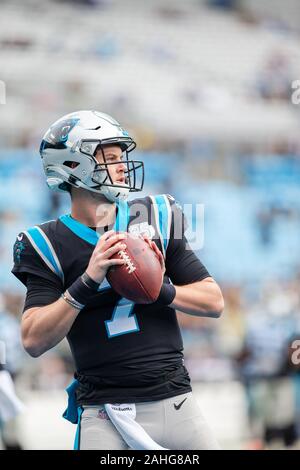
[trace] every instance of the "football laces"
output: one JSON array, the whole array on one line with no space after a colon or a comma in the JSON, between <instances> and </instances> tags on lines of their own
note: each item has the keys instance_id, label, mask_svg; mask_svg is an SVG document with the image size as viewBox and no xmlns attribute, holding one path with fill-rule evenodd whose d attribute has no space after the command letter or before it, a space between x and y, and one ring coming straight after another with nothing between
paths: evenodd
<instances>
[{"instance_id":1,"label":"football laces","mask_svg":"<svg viewBox=\"0 0 300 470\"><path fill-rule=\"evenodd\" d=\"M128 254L124 250L120 250L118 253L121 258L125 261L126 265L126 269L127 269L129 274L133 273L136 269L136 268L134 265L134 264Z\"/></svg>"}]
</instances>

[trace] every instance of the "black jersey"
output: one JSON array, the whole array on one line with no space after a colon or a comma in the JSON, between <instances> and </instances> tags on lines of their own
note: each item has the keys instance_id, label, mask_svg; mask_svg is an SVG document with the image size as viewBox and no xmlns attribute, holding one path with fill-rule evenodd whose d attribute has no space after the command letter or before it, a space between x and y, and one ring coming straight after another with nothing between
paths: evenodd
<instances>
[{"instance_id":1,"label":"black jersey","mask_svg":"<svg viewBox=\"0 0 300 470\"><path fill-rule=\"evenodd\" d=\"M119 296L105 279L88 303L79 313L67 336L74 359L76 370L75 376L80 384L77 394L78 403L84 405L96 405L109 402L137 402L158 400L183 393L191 390L189 375L184 366L182 338L174 309L154 303L149 305L136 304ZM27 294L24 309L53 303L86 269L91 255L100 236L98 232L74 219L68 214L29 229L19 234L14 246L14 266L11 272L27 286ZM171 282L176 285L188 284L207 278L209 274L198 258L188 247L184 234L184 220L182 212L171 196L158 195L118 203L116 220L112 228L118 231L127 231L133 233L146 233L154 241L165 256L166 270L164 282ZM181 223L181 231L175 236L175 226Z\"/></svg>"}]
</instances>

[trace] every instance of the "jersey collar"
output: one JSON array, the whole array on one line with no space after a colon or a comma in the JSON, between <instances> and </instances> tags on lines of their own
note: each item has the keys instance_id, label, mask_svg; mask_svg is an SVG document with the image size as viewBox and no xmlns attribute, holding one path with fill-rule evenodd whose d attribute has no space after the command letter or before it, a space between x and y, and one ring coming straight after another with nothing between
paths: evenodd
<instances>
[{"instance_id":1,"label":"jersey collar","mask_svg":"<svg viewBox=\"0 0 300 470\"><path fill-rule=\"evenodd\" d=\"M78 221L72 218L71 214L65 214L61 216L60 215L59 220L80 238L93 245L96 245L98 241L101 237L99 233L89 227ZM120 201L117 203L118 209L116 220L112 230L117 231L122 231L126 232L128 227L129 219L129 207L127 201Z\"/></svg>"}]
</instances>

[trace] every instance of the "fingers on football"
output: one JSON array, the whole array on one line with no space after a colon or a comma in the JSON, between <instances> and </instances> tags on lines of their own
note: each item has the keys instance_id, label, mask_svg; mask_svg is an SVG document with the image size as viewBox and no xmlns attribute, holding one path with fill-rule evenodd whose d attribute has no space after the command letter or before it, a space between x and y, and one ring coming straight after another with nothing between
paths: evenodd
<instances>
[{"instance_id":1,"label":"fingers on football","mask_svg":"<svg viewBox=\"0 0 300 470\"><path fill-rule=\"evenodd\" d=\"M108 249L117 243L120 242L126 238L126 234L124 233L116 234L114 231L110 236L100 240L103 243L99 243L98 248L103 252L107 251L107 249Z\"/></svg>"},{"instance_id":2,"label":"fingers on football","mask_svg":"<svg viewBox=\"0 0 300 470\"><path fill-rule=\"evenodd\" d=\"M164 259L162 254L161 252L154 241L152 241L146 236L148 235L143 234L143 237L144 239L152 250L154 251L162 265L163 262L164 264Z\"/></svg>"},{"instance_id":3,"label":"fingers on football","mask_svg":"<svg viewBox=\"0 0 300 470\"><path fill-rule=\"evenodd\" d=\"M147 235L143 234L144 241L146 241L146 242L151 249L155 251L155 252L157 255L159 251L156 244L151 240L150 239Z\"/></svg>"},{"instance_id":4,"label":"fingers on football","mask_svg":"<svg viewBox=\"0 0 300 470\"><path fill-rule=\"evenodd\" d=\"M119 243L115 243L115 244L104 251L102 251L101 256L102 259L108 259L116 253L126 248L126 245L121 242L117 242Z\"/></svg>"},{"instance_id":5,"label":"fingers on football","mask_svg":"<svg viewBox=\"0 0 300 470\"><path fill-rule=\"evenodd\" d=\"M163 255L154 242L152 242L153 246L153 249L156 255L157 256L163 270L164 268L165 270L165 261Z\"/></svg>"},{"instance_id":6,"label":"fingers on football","mask_svg":"<svg viewBox=\"0 0 300 470\"><path fill-rule=\"evenodd\" d=\"M152 244L152 243L149 239L145 239L146 242L151 249L153 249Z\"/></svg>"},{"instance_id":7,"label":"fingers on football","mask_svg":"<svg viewBox=\"0 0 300 470\"><path fill-rule=\"evenodd\" d=\"M116 233L114 230L110 230L106 232L105 232L99 240L98 243L102 241L105 241Z\"/></svg>"},{"instance_id":8,"label":"fingers on football","mask_svg":"<svg viewBox=\"0 0 300 470\"><path fill-rule=\"evenodd\" d=\"M152 248L151 243L152 243L148 236L146 234L142 234L142 236L143 240L147 243L150 248Z\"/></svg>"},{"instance_id":9,"label":"fingers on football","mask_svg":"<svg viewBox=\"0 0 300 470\"><path fill-rule=\"evenodd\" d=\"M103 261L103 266L106 268L108 268L115 265L121 265L125 264L126 261L123 259L118 259L112 258L114 259L110 259Z\"/></svg>"},{"instance_id":10,"label":"fingers on football","mask_svg":"<svg viewBox=\"0 0 300 470\"><path fill-rule=\"evenodd\" d=\"M159 258L159 259L163 258L161 251L159 250L155 242L152 242L152 248Z\"/></svg>"}]
</instances>

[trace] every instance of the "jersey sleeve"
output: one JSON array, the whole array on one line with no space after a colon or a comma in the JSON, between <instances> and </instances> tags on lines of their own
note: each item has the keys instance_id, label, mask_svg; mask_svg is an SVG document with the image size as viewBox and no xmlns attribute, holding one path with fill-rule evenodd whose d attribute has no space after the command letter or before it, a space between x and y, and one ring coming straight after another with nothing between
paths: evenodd
<instances>
[{"instance_id":1,"label":"jersey sleeve","mask_svg":"<svg viewBox=\"0 0 300 470\"><path fill-rule=\"evenodd\" d=\"M58 275L50 269L34 247L25 233L21 232L17 237L13 247L13 267L11 271L26 287L27 285L27 279L29 274L32 274L44 279L52 282L62 289L63 285L62 281Z\"/></svg>"},{"instance_id":2,"label":"jersey sleeve","mask_svg":"<svg viewBox=\"0 0 300 470\"><path fill-rule=\"evenodd\" d=\"M182 209L180 205L175 201L173 197L168 195L168 199L171 207L171 217L170 236L166 254L166 273L171 280L176 285L185 285L200 281L210 276L210 274L191 248L185 236L185 232L187 228L187 222Z\"/></svg>"},{"instance_id":3,"label":"jersey sleeve","mask_svg":"<svg viewBox=\"0 0 300 470\"><path fill-rule=\"evenodd\" d=\"M27 284L27 291L23 309L23 314L25 310L30 308L43 306L48 305L54 302L59 299L63 291L61 284L56 280L51 280L34 274L28 273L26 282Z\"/></svg>"}]
</instances>

